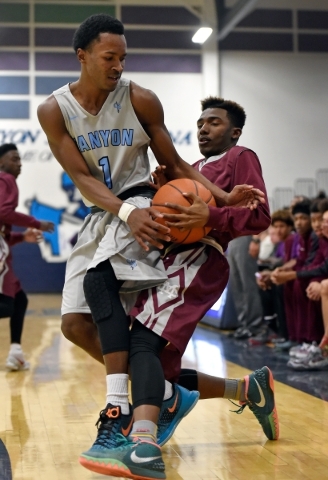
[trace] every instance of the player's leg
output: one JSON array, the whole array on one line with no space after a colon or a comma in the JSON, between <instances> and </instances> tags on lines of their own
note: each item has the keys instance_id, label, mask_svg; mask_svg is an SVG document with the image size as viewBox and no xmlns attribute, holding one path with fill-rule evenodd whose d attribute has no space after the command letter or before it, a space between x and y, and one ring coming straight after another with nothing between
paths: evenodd
<instances>
[{"instance_id":1,"label":"player's leg","mask_svg":"<svg viewBox=\"0 0 328 480\"><path fill-rule=\"evenodd\" d=\"M277 440L279 436L279 426L277 412L275 404L273 375L268 367L264 367L240 379L221 378L212 376L190 369L182 369L179 379L179 384L186 388L199 390L201 399L216 398L225 398L238 401L241 407L235 413L242 413L243 409L248 406L260 423L264 432L268 439L273 440Z\"/></svg>"},{"instance_id":2,"label":"player's leg","mask_svg":"<svg viewBox=\"0 0 328 480\"><path fill-rule=\"evenodd\" d=\"M63 335L70 341L77 346L81 348L93 358L101 363L104 363L104 359L102 354L101 349L97 327L93 321L91 314L85 313L67 313L62 316L62 323L61 327Z\"/></svg>"},{"instance_id":3,"label":"player's leg","mask_svg":"<svg viewBox=\"0 0 328 480\"><path fill-rule=\"evenodd\" d=\"M24 370L29 369L29 363L25 359L24 353L21 346L21 340L23 329L25 315L28 303L27 296L23 290L19 290L16 294L14 298L9 297L5 295L1 295L1 301L2 309L6 306L10 317L10 341L11 345L6 362L6 368L11 371ZM5 312L0 312L0 316Z\"/></svg>"},{"instance_id":4,"label":"player's leg","mask_svg":"<svg viewBox=\"0 0 328 480\"><path fill-rule=\"evenodd\" d=\"M130 335L130 318L126 314L120 299L119 291L123 282L117 280L115 273L109 261L107 260L87 271L84 281L84 293L98 331L101 349L105 364L107 389L106 408L100 415L97 440L90 449L98 451L100 447L112 448L115 444L116 433L124 431L131 420L131 411L128 398L128 362Z\"/></svg>"},{"instance_id":5,"label":"player's leg","mask_svg":"<svg viewBox=\"0 0 328 480\"><path fill-rule=\"evenodd\" d=\"M137 321L132 326L130 338L130 373L132 384L133 412L134 420L131 433L128 439L121 438L121 443L117 448L98 451L96 455L91 451L83 453L80 459L81 464L90 470L108 475L121 473L128 477L138 475L143 478L165 478L165 467L162 459L161 450L157 442L157 424L165 390L165 381L160 359L160 354L167 342L164 338L160 337Z\"/></svg>"},{"instance_id":6,"label":"player's leg","mask_svg":"<svg viewBox=\"0 0 328 480\"><path fill-rule=\"evenodd\" d=\"M88 264L92 261L101 239L105 232L107 221L110 221L109 216L106 212L99 212L86 217L78 237L78 239L66 264L65 281L62 296L62 332L67 339L84 350L95 359L104 364L103 356L101 350L97 327L93 321L90 310L85 298L83 287L83 282Z\"/></svg>"},{"instance_id":7,"label":"player's leg","mask_svg":"<svg viewBox=\"0 0 328 480\"><path fill-rule=\"evenodd\" d=\"M9 318L12 316L14 309L14 298L0 293L0 318Z\"/></svg>"},{"instance_id":8,"label":"player's leg","mask_svg":"<svg viewBox=\"0 0 328 480\"><path fill-rule=\"evenodd\" d=\"M199 397L199 392L195 391L190 391L173 383L164 380L164 375L160 357L167 342L168 341L159 336L136 320L133 325L131 333L130 361L134 415L135 422L146 419L153 423L151 430L149 434L155 437L157 443L161 446L165 444L173 434L179 423L196 404ZM136 425L135 423L131 435L135 432ZM157 430L157 439L155 434Z\"/></svg>"}]
</instances>

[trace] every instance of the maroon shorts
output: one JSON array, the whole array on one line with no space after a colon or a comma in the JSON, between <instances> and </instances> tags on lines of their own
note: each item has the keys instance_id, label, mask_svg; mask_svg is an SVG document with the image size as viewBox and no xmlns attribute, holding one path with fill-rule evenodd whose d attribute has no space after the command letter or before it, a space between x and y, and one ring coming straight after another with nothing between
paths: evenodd
<instances>
[{"instance_id":1,"label":"maroon shorts","mask_svg":"<svg viewBox=\"0 0 328 480\"><path fill-rule=\"evenodd\" d=\"M223 292L228 281L229 271L228 261L222 254L212 247L202 245L196 248L175 254L169 254L164 260L165 268L169 279L162 285L145 290L140 294L131 314L147 327L170 342L164 350L162 357L162 363L166 379L176 381L179 375L181 367L181 358L198 323L219 298Z\"/></svg>"},{"instance_id":2,"label":"maroon shorts","mask_svg":"<svg viewBox=\"0 0 328 480\"><path fill-rule=\"evenodd\" d=\"M1 235L0 237L0 294L6 295L14 298L21 289L20 282L14 274L12 266L12 257L10 248L8 244Z\"/></svg>"}]
</instances>

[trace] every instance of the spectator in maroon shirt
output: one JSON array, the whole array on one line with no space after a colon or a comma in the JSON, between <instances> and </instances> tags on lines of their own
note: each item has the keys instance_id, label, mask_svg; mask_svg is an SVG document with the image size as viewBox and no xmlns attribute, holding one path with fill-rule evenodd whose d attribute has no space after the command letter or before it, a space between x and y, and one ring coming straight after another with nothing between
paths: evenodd
<instances>
[{"instance_id":1,"label":"spectator in maroon shirt","mask_svg":"<svg viewBox=\"0 0 328 480\"><path fill-rule=\"evenodd\" d=\"M320 340L322 333L322 322L311 322L306 317L308 300L305 293L306 285L301 279L298 279L298 272L308 268L315 261L319 246L319 238L314 232L311 225L311 202L307 198L293 206L292 212L294 219L295 228L299 236L299 243L297 247L297 257L292 259L283 266L277 269L272 273L271 278L272 282L278 285L284 284L284 299L287 324L290 344L283 347L287 349L293 347L292 343L296 344L299 343Z\"/></svg>"},{"instance_id":2,"label":"spectator in maroon shirt","mask_svg":"<svg viewBox=\"0 0 328 480\"><path fill-rule=\"evenodd\" d=\"M21 339L25 314L28 302L27 297L13 271L11 247L16 244L23 241L36 243L42 240L42 231L52 232L54 227L52 222L38 220L31 216L16 212L15 210L18 204L18 189L16 180L21 170L21 160L15 144L3 144L0 148L0 318L10 317L10 330L11 344L6 363L7 369L12 371L29 369L29 364L25 359L21 346ZM12 232L12 225L28 228L23 232Z\"/></svg>"},{"instance_id":3,"label":"spectator in maroon shirt","mask_svg":"<svg viewBox=\"0 0 328 480\"><path fill-rule=\"evenodd\" d=\"M314 222L312 219L313 214L311 208L311 224L316 223L316 231L320 235L319 242L319 246L314 259L311 263L296 271L286 272L279 280L289 282L294 281L293 292L295 300L294 305L294 319L299 342L304 341L301 345L295 347L290 350L290 360L287 365L296 370L312 370L327 368L328 362L326 357L328 341L328 315L325 283L328 276L328 201L325 199L315 206L315 213ZM312 343L312 342L320 342L319 346Z\"/></svg>"}]
</instances>

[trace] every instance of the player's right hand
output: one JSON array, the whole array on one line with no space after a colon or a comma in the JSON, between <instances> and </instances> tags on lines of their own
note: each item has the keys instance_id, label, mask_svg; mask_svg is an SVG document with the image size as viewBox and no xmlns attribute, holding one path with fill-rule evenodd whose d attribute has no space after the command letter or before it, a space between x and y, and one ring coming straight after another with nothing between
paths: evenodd
<instances>
[{"instance_id":1,"label":"player's right hand","mask_svg":"<svg viewBox=\"0 0 328 480\"><path fill-rule=\"evenodd\" d=\"M52 233L54 230L55 225L54 224L53 222L45 221L40 221L40 230Z\"/></svg>"},{"instance_id":2,"label":"player's right hand","mask_svg":"<svg viewBox=\"0 0 328 480\"><path fill-rule=\"evenodd\" d=\"M140 245L145 251L149 251L148 243L160 249L164 247L160 240L168 242L172 240L169 235L170 229L156 222L155 219L162 216L162 214L152 207L141 209L137 208L132 211L129 216L127 221L132 233Z\"/></svg>"},{"instance_id":3,"label":"player's right hand","mask_svg":"<svg viewBox=\"0 0 328 480\"><path fill-rule=\"evenodd\" d=\"M152 171L151 174L154 182L150 182L150 186L155 189L158 190L169 181L165 174L166 166L164 165L158 165L153 173Z\"/></svg>"}]
</instances>

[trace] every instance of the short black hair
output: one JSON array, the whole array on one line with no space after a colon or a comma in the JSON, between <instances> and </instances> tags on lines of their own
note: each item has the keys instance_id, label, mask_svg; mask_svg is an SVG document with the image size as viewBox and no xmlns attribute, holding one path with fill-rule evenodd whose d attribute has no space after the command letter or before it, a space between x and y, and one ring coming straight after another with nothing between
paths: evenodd
<instances>
[{"instance_id":1,"label":"short black hair","mask_svg":"<svg viewBox=\"0 0 328 480\"><path fill-rule=\"evenodd\" d=\"M0 146L0 158L4 155L9 151L16 150L16 151L18 150L16 145L12 143L6 143Z\"/></svg>"},{"instance_id":2,"label":"short black hair","mask_svg":"<svg viewBox=\"0 0 328 480\"><path fill-rule=\"evenodd\" d=\"M288 226L294 227L294 222L292 217L289 211L284 209L282 210L278 210L274 212L271 216L271 223L273 226L275 222L278 221L285 223Z\"/></svg>"},{"instance_id":3,"label":"short black hair","mask_svg":"<svg viewBox=\"0 0 328 480\"><path fill-rule=\"evenodd\" d=\"M328 199L326 198L322 199L321 199L318 204L318 208L319 212L323 214L327 211L328 211Z\"/></svg>"},{"instance_id":4,"label":"short black hair","mask_svg":"<svg viewBox=\"0 0 328 480\"><path fill-rule=\"evenodd\" d=\"M311 213L321 213L319 209L319 202L322 200L320 200L316 198L316 199L311 201L310 212Z\"/></svg>"},{"instance_id":5,"label":"short black hair","mask_svg":"<svg viewBox=\"0 0 328 480\"><path fill-rule=\"evenodd\" d=\"M220 108L226 110L229 119L231 123L234 127L243 128L245 124L246 114L244 108L235 102L218 97L209 96L201 101L202 111L203 111L209 108Z\"/></svg>"},{"instance_id":6,"label":"short black hair","mask_svg":"<svg viewBox=\"0 0 328 480\"><path fill-rule=\"evenodd\" d=\"M84 20L77 30L75 31L73 39L73 47L76 53L79 48L86 50L95 39L96 41L101 33L110 33L120 35L124 35L124 26L120 21L113 17L107 14L99 13L101 14L95 14L91 16Z\"/></svg>"},{"instance_id":7,"label":"short black hair","mask_svg":"<svg viewBox=\"0 0 328 480\"><path fill-rule=\"evenodd\" d=\"M310 216L311 201L307 198L304 198L302 201L298 202L293 206L292 211L292 215L297 215L295 214L301 213Z\"/></svg>"}]
</instances>

